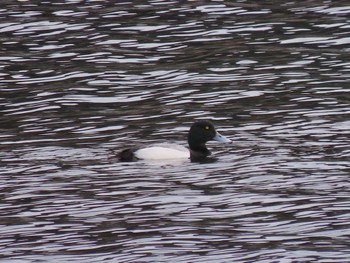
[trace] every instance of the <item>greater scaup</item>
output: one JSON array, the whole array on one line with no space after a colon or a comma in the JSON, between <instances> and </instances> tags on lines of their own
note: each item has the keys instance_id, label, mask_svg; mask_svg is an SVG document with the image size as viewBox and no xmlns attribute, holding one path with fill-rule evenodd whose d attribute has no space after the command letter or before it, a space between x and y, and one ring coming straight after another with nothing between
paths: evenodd
<instances>
[{"instance_id":1,"label":"greater scaup","mask_svg":"<svg viewBox=\"0 0 350 263\"><path fill-rule=\"evenodd\" d=\"M230 142L230 140L216 131L212 123L206 120L202 120L194 123L191 127L188 133L188 140L189 150L182 146L170 144L162 144L154 145L149 147L136 149L126 149L119 153L118 158L122 161L128 162L129 161L134 161L138 159L151 160L163 160L168 159L189 158L193 161L199 161L204 159L212 153L207 149L206 144L207 141L213 140L221 142Z\"/></svg>"}]
</instances>

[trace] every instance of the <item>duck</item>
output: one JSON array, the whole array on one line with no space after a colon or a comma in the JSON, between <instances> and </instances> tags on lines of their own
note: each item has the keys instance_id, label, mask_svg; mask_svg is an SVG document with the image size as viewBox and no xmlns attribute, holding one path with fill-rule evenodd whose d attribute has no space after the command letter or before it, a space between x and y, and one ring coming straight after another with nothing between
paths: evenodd
<instances>
[{"instance_id":1,"label":"duck","mask_svg":"<svg viewBox=\"0 0 350 263\"><path fill-rule=\"evenodd\" d=\"M206 120L199 120L192 124L187 135L188 148L180 145L167 143L157 144L143 148L125 149L121 151L118 155L119 160L123 162L129 162L139 160L156 160L179 159L189 159L192 161L200 161L206 159L211 153L206 146L206 142L211 141L215 141L227 143L232 141L218 132L210 121Z\"/></svg>"}]
</instances>

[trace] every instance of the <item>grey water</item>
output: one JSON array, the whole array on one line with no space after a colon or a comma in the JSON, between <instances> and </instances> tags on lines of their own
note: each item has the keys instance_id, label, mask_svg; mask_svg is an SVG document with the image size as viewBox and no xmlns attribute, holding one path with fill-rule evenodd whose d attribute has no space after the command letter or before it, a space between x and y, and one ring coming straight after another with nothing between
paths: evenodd
<instances>
[{"instance_id":1,"label":"grey water","mask_svg":"<svg viewBox=\"0 0 350 263\"><path fill-rule=\"evenodd\" d=\"M349 176L350 80L350 6L348 1L311 0L303 1L184 1L166 0L132 1L77 0L53 1L42 0L20 1L4 0L0 7L0 262L288 262L350 262L350 181ZM220 132L232 140L231 144L208 143L217 161L202 163L162 161L118 162L115 156L118 151L133 145L169 141L186 145L186 134L191 124L198 119L210 119Z\"/></svg>"}]
</instances>

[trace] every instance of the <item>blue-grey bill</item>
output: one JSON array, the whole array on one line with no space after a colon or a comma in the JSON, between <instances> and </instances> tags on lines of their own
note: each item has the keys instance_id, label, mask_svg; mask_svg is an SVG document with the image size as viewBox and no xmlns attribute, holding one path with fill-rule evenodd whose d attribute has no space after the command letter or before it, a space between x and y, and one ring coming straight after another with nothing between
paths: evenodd
<instances>
[{"instance_id":1,"label":"blue-grey bill","mask_svg":"<svg viewBox=\"0 0 350 263\"><path fill-rule=\"evenodd\" d=\"M216 134L214 138L213 139L213 140L221 142L231 142L231 140L217 132L216 133Z\"/></svg>"}]
</instances>

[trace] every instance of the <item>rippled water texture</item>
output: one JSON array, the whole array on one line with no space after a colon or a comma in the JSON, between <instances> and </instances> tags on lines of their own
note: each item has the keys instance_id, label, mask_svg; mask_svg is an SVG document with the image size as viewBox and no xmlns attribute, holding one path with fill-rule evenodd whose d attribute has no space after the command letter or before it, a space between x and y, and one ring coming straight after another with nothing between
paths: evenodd
<instances>
[{"instance_id":1,"label":"rippled water texture","mask_svg":"<svg viewBox=\"0 0 350 263\"><path fill-rule=\"evenodd\" d=\"M161 1L116 1L86 0L46 1L42 0L18 1L2 0L0 10L0 108L0 175L0 256L4 262L316 262L350 262L350 208L349 151L350 6L348 1ZM195 119L211 119L221 133L233 140L232 144L208 144L218 160L209 163L173 162L146 162L118 163L114 154L127 146L145 143L171 141L186 145L186 132Z\"/></svg>"}]
</instances>

